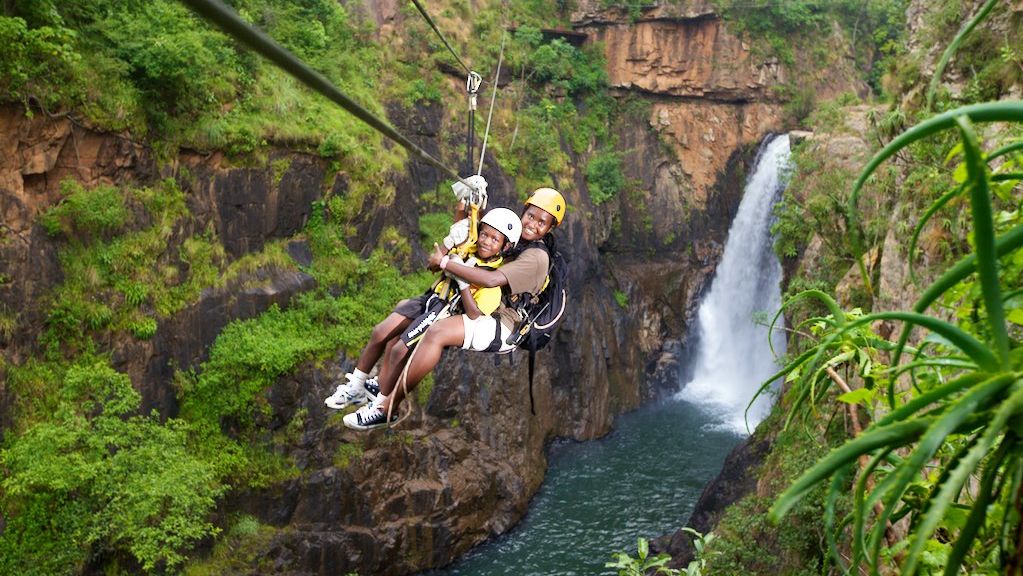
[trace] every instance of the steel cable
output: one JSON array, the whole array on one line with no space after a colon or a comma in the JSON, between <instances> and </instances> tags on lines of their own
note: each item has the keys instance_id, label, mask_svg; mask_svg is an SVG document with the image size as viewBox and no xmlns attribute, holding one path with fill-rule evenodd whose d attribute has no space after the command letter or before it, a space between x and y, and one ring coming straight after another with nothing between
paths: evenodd
<instances>
[{"instance_id":1,"label":"steel cable","mask_svg":"<svg viewBox=\"0 0 1023 576\"><path fill-rule=\"evenodd\" d=\"M451 54L466 73L471 73L471 69L462 61L452 47L448 42L435 23L418 0L411 0L421 14L437 35Z\"/></svg>"},{"instance_id":2,"label":"steel cable","mask_svg":"<svg viewBox=\"0 0 1023 576\"><path fill-rule=\"evenodd\" d=\"M391 126L377 117L344 94L324 76L311 68L293 54L263 32L246 22L232 9L219 0L181 0L187 5L205 19L217 25L228 35L245 44L258 53L272 62L310 88L326 97L385 136L443 172L473 189L476 187L462 179L460 175L401 134Z\"/></svg>"}]
</instances>

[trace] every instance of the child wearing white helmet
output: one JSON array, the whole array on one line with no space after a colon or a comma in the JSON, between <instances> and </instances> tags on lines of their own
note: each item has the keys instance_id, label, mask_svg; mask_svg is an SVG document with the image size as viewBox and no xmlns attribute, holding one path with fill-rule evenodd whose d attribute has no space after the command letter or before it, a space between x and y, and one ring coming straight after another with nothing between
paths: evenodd
<instances>
[{"instance_id":1,"label":"child wearing white helmet","mask_svg":"<svg viewBox=\"0 0 1023 576\"><path fill-rule=\"evenodd\" d=\"M376 326L353 371L346 375L346 381L338 385L333 394L323 401L330 408L338 409L376 401L380 390L377 379L369 379L369 372L381 357L387 355L385 365L389 371L401 372L409 349L416 344L430 326L438 319L452 295L446 293L447 284L438 283L431 292L400 302L389 316ZM459 259L454 260L467 266L495 269L502 264L502 254L516 245L521 234L521 220L512 211L504 208L497 208L488 211L480 221L476 251L463 262ZM491 314L501 306L502 291L498 288L485 288L467 283L449 274L452 285L457 285L462 313L474 318ZM444 240L447 246L453 233L458 243L456 230L464 227L465 220L452 225L452 233ZM397 349L402 353L389 354L399 339L406 345ZM460 231L462 242L467 235L467 228Z\"/></svg>"},{"instance_id":2,"label":"child wearing white helmet","mask_svg":"<svg viewBox=\"0 0 1023 576\"><path fill-rule=\"evenodd\" d=\"M456 255L448 255L449 259L469 267L496 269L503 263L502 255L515 246L519 239L522 227L519 217L506 208L496 208L487 212L479 222L478 236L475 252L463 261ZM473 320L493 313L500 307L502 299L502 290L498 287L485 287L472 284L455 275L446 273L448 278L457 285L460 298L461 313ZM401 341L409 348L416 344L426 331L438 318L438 314L446 299L442 298L435 299L436 306L428 304L424 313L413 320L409 329L400 336ZM393 364L404 364L405 356L396 352L390 359ZM439 296L445 292L445 286L438 282L434 290Z\"/></svg>"},{"instance_id":3,"label":"child wearing white helmet","mask_svg":"<svg viewBox=\"0 0 1023 576\"><path fill-rule=\"evenodd\" d=\"M381 387L388 394L344 418L345 426L360 430L369 430L387 425L397 419L396 408L408 391L413 389L436 365L444 348L455 345L467 350L502 353L512 350L515 346L509 337L520 318L516 310L503 297L501 306L491 315L449 317L438 320L420 342L415 357L408 361L407 376L404 386L397 386L398 379L394 370L389 370L387 378L381 380ZM452 258L436 244L429 262L450 274L462 277L478 285L500 290L509 295L537 295L542 291L549 272L550 252L553 248L552 230L562 223L567 211L567 204L559 192L550 188L539 188L529 196L519 217L521 246L517 247L499 270L486 270L478 266L469 266ZM390 353L406 359L407 349L403 343L396 343Z\"/></svg>"}]
</instances>

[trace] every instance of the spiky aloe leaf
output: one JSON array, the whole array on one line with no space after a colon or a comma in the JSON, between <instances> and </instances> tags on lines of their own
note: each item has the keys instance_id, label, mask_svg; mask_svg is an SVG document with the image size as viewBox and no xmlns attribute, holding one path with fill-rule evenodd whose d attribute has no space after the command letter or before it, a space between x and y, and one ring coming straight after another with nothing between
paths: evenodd
<instances>
[{"instance_id":1,"label":"spiky aloe leaf","mask_svg":"<svg viewBox=\"0 0 1023 576\"><path fill-rule=\"evenodd\" d=\"M972 123L968 117L960 116L956 120L962 136L964 156L968 177L974 233L974 248L977 259L977 268L987 315L988 325L1002 368L1007 367L1009 359L1009 343L998 273L998 256L995 244L995 229L993 217L991 193L988 181L988 172Z\"/></svg>"},{"instance_id":2,"label":"spiky aloe leaf","mask_svg":"<svg viewBox=\"0 0 1023 576\"><path fill-rule=\"evenodd\" d=\"M886 480L884 489L880 486L874 491L880 495L884 510L876 522L875 532L870 539L875 557L881 545L884 525L889 519L911 483L920 476L926 465L950 435L961 427L972 416L983 409L1007 387L1014 379L1003 374L991 378L971 389L959 399L955 400L947 410L935 419L918 441L917 445L909 457L904 460Z\"/></svg>"},{"instance_id":3,"label":"spiky aloe leaf","mask_svg":"<svg viewBox=\"0 0 1023 576\"><path fill-rule=\"evenodd\" d=\"M935 497L931 498L931 505L916 530L916 534L903 567L903 573L909 575L914 574L924 546L969 476L973 474L982 459L989 454L996 441L1004 432L1010 418L1023 411L1023 385L1017 385L1011 395L998 408L981 438L965 457L961 460ZM1010 382L1017 380L1014 375L1008 375Z\"/></svg>"},{"instance_id":4,"label":"spiky aloe leaf","mask_svg":"<svg viewBox=\"0 0 1023 576\"><path fill-rule=\"evenodd\" d=\"M987 464L969 515L946 561L945 576L955 576L959 571L972 544L987 518L988 506L993 499L995 481L999 476L998 472L1014 443L1008 439L1003 438L1002 443Z\"/></svg>"},{"instance_id":5,"label":"spiky aloe leaf","mask_svg":"<svg viewBox=\"0 0 1023 576\"><path fill-rule=\"evenodd\" d=\"M991 122L1008 121L1023 122L1023 101L1007 101L977 104L961 107L932 117L914 126L891 141L868 162L855 182L848 202L847 221L853 252L868 290L872 295L872 287L862 259L864 252L859 226L858 197L865 183L881 164L900 150L919 140L956 126L956 117L967 116L974 122Z\"/></svg>"},{"instance_id":6,"label":"spiky aloe leaf","mask_svg":"<svg viewBox=\"0 0 1023 576\"><path fill-rule=\"evenodd\" d=\"M958 49L963 40L975 29L978 24L986 18L998 1L999 0L988 0L981 8L978 12L957 34L948 46L937 64L928 87L927 94L926 107L928 110L932 109L934 96L945 69L952 56Z\"/></svg>"}]
</instances>

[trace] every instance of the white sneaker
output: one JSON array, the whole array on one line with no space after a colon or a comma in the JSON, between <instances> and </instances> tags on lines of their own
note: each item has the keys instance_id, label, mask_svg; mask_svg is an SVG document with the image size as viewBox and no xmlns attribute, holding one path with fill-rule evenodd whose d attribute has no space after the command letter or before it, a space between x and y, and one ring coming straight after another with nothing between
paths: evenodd
<instances>
[{"instance_id":1,"label":"white sneaker","mask_svg":"<svg viewBox=\"0 0 1023 576\"><path fill-rule=\"evenodd\" d=\"M349 373L345 375L347 381L338 385L334 393L324 401L327 407L335 409L341 409L351 406L355 406L364 404L369 400L365 384L366 383L358 382L353 374Z\"/></svg>"},{"instance_id":2,"label":"white sneaker","mask_svg":"<svg viewBox=\"0 0 1023 576\"><path fill-rule=\"evenodd\" d=\"M346 427L357 430L364 431L380 428L388 425L386 412L381 403L373 402L343 417L343 422ZM390 422L395 422L398 418L398 414L393 414Z\"/></svg>"}]
</instances>

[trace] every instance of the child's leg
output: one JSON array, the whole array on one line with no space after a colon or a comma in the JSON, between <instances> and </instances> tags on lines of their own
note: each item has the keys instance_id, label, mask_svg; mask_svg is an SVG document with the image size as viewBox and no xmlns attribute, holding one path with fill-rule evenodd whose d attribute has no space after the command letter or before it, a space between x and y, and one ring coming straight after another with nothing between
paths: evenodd
<instances>
[{"instance_id":1,"label":"child's leg","mask_svg":"<svg viewBox=\"0 0 1023 576\"><path fill-rule=\"evenodd\" d=\"M391 370L393 374L389 384L393 389L382 409L386 411L391 404L396 409L404 397L405 389L411 391L438 363L443 349L448 346L462 345L465 334L462 315L446 317L433 325L419 342L414 356L410 355L408 349L403 343L397 344L392 352L392 363ZM398 382L404 361L411 356L404 388ZM384 384L381 380L382 393Z\"/></svg>"},{"instance_id":2,"label":"child's leg","mask_svg":"<svg viewBox=\"0 0 1023 576\"><path fill-rule=\"evenodd\" d=\"M377 362L396 338L408 327L412 319L393 312L388 317L374 327L370 339L362 351L355 367L365 373L369 373Z\"/></svg>"},{"instance_id":3,"label":"child's leg","mask_svg":"<svg viewBox=\"0 0 1023 576\"><path fill-rule=\"evenodd\" d=\"M390 395L399 379L411 351L400 337L389 343L389 350L385 356L383 365L379 375L378 381L381 393L386 396Z\"/></svg>"}]
</instances>

